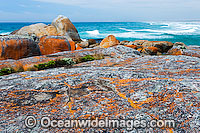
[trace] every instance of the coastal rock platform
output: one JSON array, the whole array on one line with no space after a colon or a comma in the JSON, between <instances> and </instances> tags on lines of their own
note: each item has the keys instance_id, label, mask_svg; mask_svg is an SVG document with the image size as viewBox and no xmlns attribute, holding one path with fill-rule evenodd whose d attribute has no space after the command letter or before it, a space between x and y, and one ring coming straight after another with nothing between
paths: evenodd
<instances>
[{"instance_id":1,"label":"coastal rock platform","mask_svg":"<svg viewBox=\"0 0 200 133\"><path fill-rule=\"evenodd\" d=\"M42 128L40 124L31 129L27 128L24 123L26 117L29 115L35 116L38 121L44 116L48 116L52 119L92 119L96 118L103 119L107 117L110 119L144 119L148 121L153 119L160 120L171 119L176 121L176 128L158 128L152 129L152 132L196 132L200 131L200 124L199 120L200 114L200 58L183 55L143 56L136 50L128 47L118 45L113 47L101 49L100 48L86 49L75 51L67 51L45 56L41 56L40 60L44 59L55 58L60 56L65 57L73 57L78 54L79 56L90 55L97 53L103 54L105 58L101 60L96 60L77 64L70 68L61 67L39 71L30 71L12 74L0 77L0 122L0 131L9 132L96 132L114 132L120 132L129 131L125 128L120 129L116 128L53 128ZM1 65L9 62L14 64L15 60L5 60L0 62ZM33 57L21 59L21 61L34 61ZM136 132L134 129L130 131ZM140 130L145 131L145 129Z\"/></svg>"}]
</instances>

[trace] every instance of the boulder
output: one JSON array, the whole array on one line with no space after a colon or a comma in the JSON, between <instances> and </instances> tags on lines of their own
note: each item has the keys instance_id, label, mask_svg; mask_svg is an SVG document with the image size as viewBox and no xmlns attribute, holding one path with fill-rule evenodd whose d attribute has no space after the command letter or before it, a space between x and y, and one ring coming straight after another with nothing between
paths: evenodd
<instances>
[{"instance_id":1,"label":"boulder","mask_svg":"<svg viewBox=\"0 0 200 133\"><path fill-rule=\"evenodd\" d=\"M129 43L129 41L128 41L124 40L126 41L122 41L121 40L120 45L128 45Z\"/></svg>"},{"instance_id":2,"label":"boulder","mask_svg":"<svg viewBox=\"0 0 200 133\"><path fill-rule=\"evenodd\" d=\"M89 45L92 45L97 43L95 39L89 39L88 41Z\"/></svg>"},{"instance_id":3,"label":"boulder","mask_svg":"<svg viewBox=\"0 0 200 133\"><path fill-rule=\"evenodd\" d=\"M96 43L96 44L89 45L89 49L90 48L98 47L100 44L101 43Z\"/></svg>"},{"instance_id":4,"label":"boulder","mask_svg":"<svg viewBox=\"0 0 200 133\"><path fill-rule=\"evenodd\" d=\"M68 38L68 40L80 41L81 40L77 30L75 27L67 17L60 15L54 20L53 21L51 25L47 25L43 23L34 24L32 25L23 27L20 29L12 32L11 34L20 35L30 35L30 36L34 34L35 35L40 38L44 36L64 36Z\"/></svg>"},{"instance_id":5,"label":"boulder","mask_svg":"<svg viewBox=\"0 0 200 133\"><path fill-rule=\"evenodd\" d=\"M144 47L157 47L159 52L161 53L165 53L170 49L173 47L173 43L166 41L146 41L141 45Z\"/></svg>"},{"instance_id":6,"label":"boulder","mask_svg":"<svg viewBox=\"0 0 200 133\"><path fill-rule=\"evenodd\" d=\"M35 56L40 55L40 51L38 46L31 37L27 36L10 36L12 35L8 36L0 37L0 60L10 59L14 59L16 60L27 57Z\"/></svg>"},{"instance_id":7,"label":"boulder","mask_svg":"<svg viewBox=\"0 0 200 133\"><path fill-rule=\"evenodd\" d=\"M142 51L142 53L149 55L157 55L158 51L158 48L156 47L144 47Z\"/></svg>"},{"instance_id":8,"label":"boulder","mask_svg":"<svg viewBox=\"0 0 200 133\"><path fill-rule=\"evenodd\" d=\"M30 35L30 36L34 34L35 35L38 37L47 36L53 36L51 35L55 36L59 35L57 33L57 31L55 27L50 25L51 26L46 26L48 25L41 23L37 23L39 24L35 24L28 26L26 26L17 31L16 31L15 35Z\"/></svg>"},{"instance_id":9,"label":"boulder","mask_svg":"<svg viewBox=\"0 0 200 133\"><path fill-rule=\"evenodd\" d=\"M80 42L79 45L80 47L84 48L88 48L89 46L89 42L87 41L82 41L84 42Z\"/></svg>"},{"instance_id":10,"label":"boulder","mask_svg":"<svg viewBox=\"0 0 200 133\"><path fill-rule=\"evenodd\" d=\"M58 35L63 36L69 36L73 39L71 40L77 41L81 40L77 30L70 20L68 20L70 19L62 15L60 15L55 19L53 20L52 25L53 26L56 28Z\"/></svg>"},{"instance_id":11,"label":"boulder","mask_svg":"<svg viewBox=\"0 0 200 133\"><path fill-rule=\"evenodd\" d=\"M119 43L119 41L114 37L116 36L110 35L109 36L102 40L102 42L100 44L100 48L106 48L118 45Z\"/></svg>"},{"instance_id":12,"label":"boulder","mask_svg":"<svg viewBox=\"0 0 200 133\"><path fill-rule=\"evenodd\" d=\"M39 45L40 49L42 55L46 55L55 53L59 52L68 51L72 51L76 49L75 46L75 42L73 41L69 41L67 37L61 36L47 36L49 37L44 37L40 38L40 41L38 45Z\"/></svg>"},{"instance_id":13,"label":"boulder","mask_svg":"<svg viewBox=\"0 0 200 133\"><path fill-rule=\"evenodd\" d=\"M178 42L174 43L175 48L176 47L179 47L181 49L187 49L187 48L186 44L185 44L181 42Z\"/></svg>"},{"instance_id":14,"label":"boulder","mask_svg":"<svg viewBox=\"0 0 200 133\"><path fill-rule=\"evenodd\" d=\"M9 35L15 35L19 30L20 29L16 30L10 33Z\"/></svg>"},{"instance_id":15,"label":"boulder","mask_svg":"<svg viewBox=\"0 0 200 133\"><path fill-rule=\"evenodd\" d=\"M134 40L136 41L130 42L130 44L137 45L141 45L148 40Z\"/></svg>"},{"instance_id":16,"label":"boulder","mask_svg":"<svg viewBox=\"0 0 200 133\"><path fill-rule=\"evenodd\" d=\"M76 44L76 50L79 50L84 49L78 44Z\"/></svg>"},{"instance_id":17,"label":"boulder","mask_svg":"<svg viewBox=\"0 0 200 133\"><path fill-rule=\"evenodd\" d=\"M181 49L177 48L173 47L175 48L170 49L167 53L169 55L182 55L182 53Z\"/></svg>"}]
</instances>

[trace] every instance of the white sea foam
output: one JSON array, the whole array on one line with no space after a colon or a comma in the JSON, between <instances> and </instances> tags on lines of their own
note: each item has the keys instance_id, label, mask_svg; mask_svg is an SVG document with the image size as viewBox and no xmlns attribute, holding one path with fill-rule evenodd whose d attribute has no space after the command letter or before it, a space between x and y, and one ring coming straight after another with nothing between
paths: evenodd
<instances>
[{"instance_id":1,"label":"white sea foam","mask_svg":"<svg viewBox=\"0 0 200 133\"><path fill-rule=\"evenodd\" d=\"M135 31L145 31L157 33L164 33L171 34L180 35L188 33L192 33L196 31L196 28L192 28L194 29L179 30L153 30L149 29L137 30Z\"/></svg>"},{"instance_id":2,"label":"white sea foam","mask_svg":"<svg viewBox=\"0 0 200 133\"><path fill-rule=\"evenodd\" d=\"M123 28L118 28L121 30L133 32L134 30Z\"/></svg>"},{"instance_id":3,"label":"white sea foam","mask_svg":"<svg viewBox=\"0 0 200 133\"><path fill-rule=\"evenodd\" d=\"M100 34L98 30L95 30L91 31L87 31L85 32L91 35L99 35Z\"/></svg>"},{"instance_id":4,"label":"white sea foam","mask_svg":"<svg viewBox=\"0 0 200 133\"><path fill-rule=\"evenodd\" d=\"M8 35L12 32L3 32L1 33L0 31L0 35Z\"/></svg>"},{"instance_id":5,"label":"white sea foam","mask_svg":"<svg viewBox=\"0 0 200 133\"><path fill-rule=\"evenodd\" d=\"M192 22L151 22L150 25L152 25L153 26L143 27L145 29L138 29L136 30L131 28L134 26L128 27L119 27L115 26L120 30L116 30L114 26L114 30L109 31L109 28L101 31L101 33L97 30L90 31L86 31L83 33L87 33L86 36L86 38L104 38L109 35L111 34L117 37L118 38L129 38L148 39L158 39L171 38L175 38L174 34L175 35L193 35L200 34L200 22L190 23ZM141 28L139 27L134 27L137 28Z\"/></svg>"},{"instance_id":6,"label":"white sea foam","mask_svg":"<svg viewBox=\"0 0 200 133\"><path fill-rule=\"evenodd\" d=\"M173 38L173 36L167 35L161 35L161 33L150 33L138 32L134 32L137 30L133 30L124 28L118 28L127 32L113 33L112 32L94 34L93 32L91 33L89 33L89 37L93 37L104 38L109 35L111 34L115 36L115 37L124 38L132 38L147 39L156 39L169 38ZM88 31L87 32L88 34Z\"/></svg>"},{"instance_id":7,"label":"white sea foam","mask_svg":"<svg viewBox=\"0 0 200 133\"><path fill-rule=\"evenodd\" d=\"M150 25L167 25L165 26L161 26L162 29L154 30L150 29L146 29L138 30L136 31L147 31L149 32L164 33L178 35L184 35L199 34L200 32L200 23L198 22L149 22Z\"/></svg>"},{"instance_id":8,"label":"white sea foam","mask_svg":"<svg viewBox=\"0 0 200 133\"><path fill-rule=\"evenodd\" d=\"M114 36L122 38L132 38L147 39L156 39L169 38L173 38L173 36L164 35L160 36L161 35L156 33L154 34L146 33L132 32L127 32L123 33L117 33L113 34Z\"/></svg>"}]
</instances>

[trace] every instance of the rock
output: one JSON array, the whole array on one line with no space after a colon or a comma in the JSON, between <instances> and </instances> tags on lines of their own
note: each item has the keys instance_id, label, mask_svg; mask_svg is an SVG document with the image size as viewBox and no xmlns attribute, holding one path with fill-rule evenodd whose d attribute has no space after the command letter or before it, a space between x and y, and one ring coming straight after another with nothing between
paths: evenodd
<instances>
[{"instance_id":1,"label":"rock","mask_svg":"<svg viewBox=\"0 0 200 133\"><path fill-rule=\"evenodd\" d=\"M45 128L39 123L44 116L48 116L52 120L63 120L68 126L66 120L94 120L98 118L98 120L124 120L128 120L131 126L130 119L133 124L135 120L145 120L147 124L154 120L174 120L175 127L167 128L154 128L151 130L144 128L139 129L140 132L171 132L199 132L199 108L200 102L199 87L200 81L199 74L200 58L185 56L173 56L169 55L163 56L133 56L134 49L119 45L113 47L98 49L85 49L78 51L66 51L52 55L62 55L69 57L76 55L83 56L100 52L111 54L104 59L77 64L72 68L55 68L42 71L30 71L3 76L0 77L0 97L1 107L0 105L1 115L0 120L2 125L1 132L32 132L91 132L95 131L100 132L137 132L134 128L129 131L126 127L98 128L94 128L90 127L86 128ZM38 121L36 127L31 129L27 128L24 123L28 115L34 115ZM35 58L29 58L32 62ZM120 125L125 125L121 121ZM41 60L46 56L42 56Z\"/></svg>"},{"instance_id":2,"label":"rock","mask_svg":"<svg viewBox=\"0 0 200 133\"><path fill-rule=\"evenodd\" d=\"M185 44L181 42L178 42L174 43L174 46L182 46L187 47L186 44Z\"/></svg>"},{"instance_id":3,"label":"rock","mask_svg":"<svg viewBox=\"0 0 200 133\"><path fill-rule=\"evenodd\" d=\"M10 33L10 35L12 35L16 34L19 30L20 29L16 30Z\"/></svg>"},{"instance_id":4,"label":"rock","mask_svg":"<svg viewBox=\"0 0 200 133\"><path fill-rule=\"evenodd\" d=\"M88 48L89 46L89 42L88 41L85 41L78 43L80 47L84 48Z\"/></svg>"},{"instance_id":5,"label":"rock","mask_svg":"<svg viewBox=\"0 0 200 133\"><path fill-rule=\"evenodd\" d=\"M146 41L141 45L144 47L157 47L159 52L161 53L165 53L170 49L173 47L173 43L165 41Z\"/></svg>"},{"instance_id":6,"label":"rock","mask_svg":"<svg viewBox=\"0 0 200 133\"><path fill-rule=\"evenodd\" d=\"M59 36L50 36L46 37L42 37L40 40L39 44L38 44L40 48L41 53L42 55L46 55L55 53L65 51L71 51L75 50L75 42L73 41L69 41L68 38Z\"/></svg>"},{"instance_id":7,"label":"rock","mask_svg":"<svg viewBox=\"0 0 200 133\"><path fill-rule=\"evenodd\" d=\"M182 49L181 47L177 46L175 48L175 46L166 53L169 55L182 55L194 57L199 57L200 59L200 50L198 49L193 49L193 46L188 46L187 49Z\"/></svg>"},{"instance_id":8,"label":"rock","mask_svg":"<svg viewBox=\"0 0 200 133\"><path fill-rule=\"evenodd\" d=\"M97 43L95 39L90 39L88 40L89 46Z\"/></svg>"},{"instance_id":9,"label":"rock","mask_svg":"<svg viewBox=\"0 0 200 133\"><path fill-rule=\"evenodd\" d=\"M119 41L114 37L116 36L110 35L109 36L102 40L102 42L100 44L100 48L106 48L118 45L119 43Z\"/></svg>"},{"instance_id":10,"label":"rock","mask_svg":"<svg viewBox=\"0 0 200 133\"><path fill-rule=\"evenodd\" d=\"M125 45L123 46L129 47L135 49L139 48L135 45Z\"/></svg>"},{"instance_id":11,"label":"rock","mask_svg":"<svg viewBox=\"0 0 200 133\"><path fill-rule=\"evenodd\" d=\"M122 41L121 40L120 45L128 45L130 41Z\"/></svg>"},{"instance_id":12,"label":"rock","mask_svg":"<svg viewBox=\"0 0 200 133\"><path fill-rule=\"evenodd\" d=\"M32 36L30 35L35 35L40 38L40 37L45 36L53 36L51 35L56 36L58 35L57 32L56 28L52 26L46 26L48 25L41 23L37 23L39 24L35 24L28 26L26 26L22 28L15 33L15 35L27 35Z\"/></svg>"},{"instance_id":13,"label":"rock","mask_svg":"<svg viewBox=\"0 0 200 133\"><path fill-rule=\"evenodd\" d=\"M0 51L1 55L0 56L0 60L10 59L14 59L16 60L27 57L36 56L40 55L40 51L38 46L31 37L27 36L18 36L8 35L10 36L0 37Z\"/></svg>"},{"instance_id":14,"label":"rock","mask_svg":"<svg viewBox=\"0 0 200 133\"><path fill-rule=\"evenodd\" d=\"M63 36L69 36L73 39L71 40L77 41L81 40L77 30L70 20L68 20L70 19L62 15L60 15L55 19L53 20L52 25L52 26L56 27L56 28L58 35Z\"/></svg>"},{"instance_id":15,"label":"rock","mask_svg":"<svg viewBox=\"0 0 200 133\"><path fill-rule=\"evenodd\" d=\"M135 40L137 41L130 42L129 45L136 45L138 49L142 48L142 50L144 46L146 50L147 47L156 47L158 48L158 52L162 53L166 53L167 51L173 47L173 43L165 41L155 41L141 40Z\"/></svg>"},{"instance_id":16,"label":"rock","mask_svg":"<svg viewBox=\"0 0 200 133\"><path fill-rule=\"evenodd\" d=\"M174 46L174 47L170 49L167 53L169 55L182 55L182 51L179 47L175 46L177 47Z\"/></svg>"},{"instance_id":17,"label":"rock","mask_svg":"<svg viewBox=\"0 0 200 133\"><path fill-rule=\"evenodd\" d=\"M33 34L40 38L44 36L64 36L68 38L68 40L80 41L81 40L77 30L75 27L67 17L60 15L53 21L51 25L47 25L42 23L35 24L28 26L26 26L16 31L12 32L12 34L19 35L29 35L31 36Z\"/></svg>"},{"instance_id":18,"label":"rock","mask_svg":"<svg viewBox=\"0 0 200 133\"><path fill-rule=\"evenodd\" d=\"M125 46L130 47L131 47L138 50L140 52L145 54L154 55L158 54L159 55L165 53L170 49L173 47L173 43L165 41L153 41L141 40L137 40L135 41L127 43L129 44Z\"/></svg>"},{"instance_id":19,"label":"rock","mask_svg":"<svg viewBox=\"0 0 200 133\"><path fill-rule=\"evenodd\" d=\"M158 51L158 48L156 47L144 47L142 51L142 53L149 55L157 55Z\"/></svg>"},{"instance_id":20,"label":"rock","mask_svg":"<svg viewBox=\"0 0 200 133\"><path fill-rule=\"evenodd\" d=\"M78 44L76 44L76 50L79 50L84 49Z\"/></svg>"},{"instance_id":21,"label":"rock","mask_svg":"<svg viewBox=\"0 0 200 133\"><path fill-rule=\"evenodd\" d=\"M136 45L141 45L148 40L136 40L132 42L130 42L130 45L133 45L131 44Z\"/></svg>"},{"instance_id":22,"label":"rock","mask_svg":"<svg viewBox=\"0 0 200 133\"><path fill-rule=\"evenodd\" d=\"M89 45L89 49L90 48L98 47L100 44L101 43L96 43L96 44Z\"/></svg>"}]
</instances>

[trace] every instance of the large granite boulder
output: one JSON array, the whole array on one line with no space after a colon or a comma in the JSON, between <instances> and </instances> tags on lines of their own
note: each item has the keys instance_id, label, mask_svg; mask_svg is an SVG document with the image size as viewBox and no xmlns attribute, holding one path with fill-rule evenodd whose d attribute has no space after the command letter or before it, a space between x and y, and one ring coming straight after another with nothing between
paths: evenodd
<instances>
[{"instance_id":1,"label":"large granite boulder","mask_svg":"<svg viewBox=\"0 0 200 133\"><path fill-rule=\"evenodd\" d=\"M119 43L119 41L114 37L116 36L110 35L109 36L102 40L102 42L100 44L100 48L106 48L118 45Z\"/></svg>"},{"instance_id":2,"label":"large granite boulder","mask_svg":"<svg viewBox=\"0 0 200 133\"><path fill-rule=\"evenodd\" d=\"M48 36L53 36L51 35L57 36L57 34L58 36L57 31L55 27L50 25L51 26L46 26L48 25L41 23L37 23L39 24L35 24L28 26L22 27L20 30L16 31L15 35L33 35L33 34L37 36L37 37Z\"/></svg>"},{"instance_id":3,"label":"large granite boulder","mask_svg":"<svg viewBox=\"0 0 200 133\"><path fill-rule=\"evenodd\" d=\"M59 15L54 21L53 19L52 26L56 27L58 35L65 36L66 36L66 35L71 37L73 39L71 40L77 41L81 40L77 30L76 28L69 19L69 18L66 17L62 15Z\"/></svg>"},{"instance_id":4,"label":"large granite boulder","mask_svg":"<svg viewBox=\"0 0 200 133\"><path fill-rule=\"evenodd\" d=\"M59 52L68 51L72 51L76 49L75 44L75 42L73 41L69 41L67 37L61 36L50 36L46 37L47 36L40 38L40 41L38 45L39 45L40 49L42 55L46 55L55 53Z\"/></svg>"},{"instance_id":5,"label":"large granite boulder","mask_svg":"<svg viewBox=\"0 0 200 133\"><path fill-rule=\"evenodd\" d=\"M32 38L28 36L3 36L1 37L0 38L0 60L11 59L15 59L15 60L27 57L35 56L40 55L40 51L38 46Z\"/></svg>"},{"instance_id":6,"label":"large granite boulder","mask_svg":"<svg viewBox=\"0 0 200 133\"><path fill-rule=\"evenodd\" d=\"M11 33L11 34L20 35L35 35L40 38L44 36L64 36L68 38L68 40L72 40L77 41L81 40L77 30L70 20L67 17L60 15L53 21L51 25L47 25L42 23L35 24L28 26L22 27L22 28Z\"/></svg>"}]
</instances>

